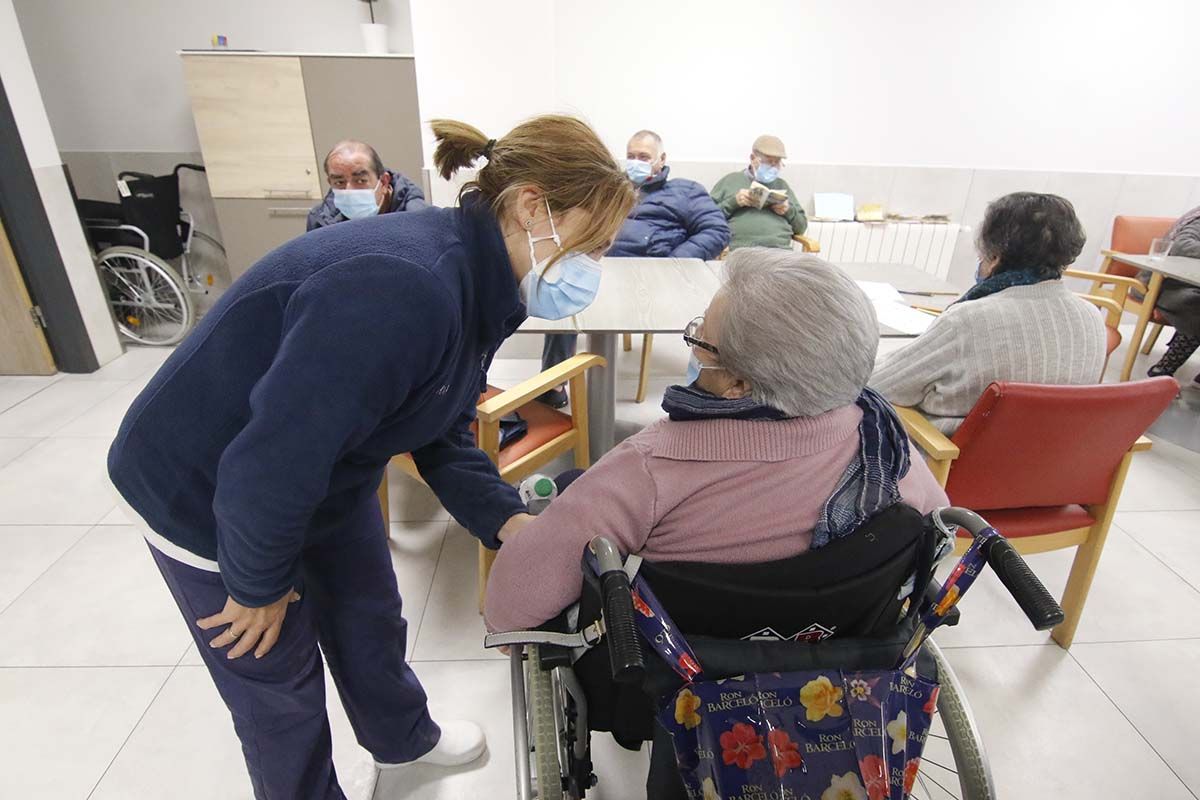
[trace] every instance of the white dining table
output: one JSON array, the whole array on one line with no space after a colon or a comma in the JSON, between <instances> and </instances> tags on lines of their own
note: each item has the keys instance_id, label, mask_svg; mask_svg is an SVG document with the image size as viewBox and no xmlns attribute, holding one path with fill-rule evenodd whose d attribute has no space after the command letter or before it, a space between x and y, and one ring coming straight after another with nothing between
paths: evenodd
<instances>
[{"instance_id":1,"label":"white dining table","mask_svg":"<svg viewBox=\"0 0 1200 800\"><path fill-rule=\"evenodd\" d=\"M681 334L689 321L702 314L720 286L723 262L668 258L607 258L603 258L601 288L592 304L573 318L551 321L530 317L519 329L518 333L576 333L586 336L585 351L604 357L607 366L587 371L590 453L593 463L614 446L616 398L616 358L619 333ZM902 292L927 293L908 296L915 305L943 307L957 290L949 282L905 264L848 264L839 266L856 280L890 283ZM899 331L881 325L880 337L912 337Z\"/></svg>"}]
</instances>

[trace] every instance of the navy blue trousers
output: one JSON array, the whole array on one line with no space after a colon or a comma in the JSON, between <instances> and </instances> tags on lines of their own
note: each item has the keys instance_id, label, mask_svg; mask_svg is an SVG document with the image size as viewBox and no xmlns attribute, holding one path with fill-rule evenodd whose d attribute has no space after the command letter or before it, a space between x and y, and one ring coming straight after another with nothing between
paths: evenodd
<instances>
[{"instance_id":1,"label":"navy blue trousers","mask_svg":"<svg viewBox=\"0 0 1200 800\"><path fill-rule=\"evenodd\" d=\"M542 370L544 371L562 362L575 355L576 351L578 334L546 334L544 338L542 361Z\"/></svg>"},{"instance_id":2,"label":"navy blue trousers","mask_svg":"<svg viewBox=\"0 0 1200 800\"><path fill-rule=\"evenodd\" d=\"M263 659L254 659L253 652L232 661L226 658L227 649L212 649L208 643L225 629L199 630L194 621L221 612L228 597L219 575L175 561L151 547L152 554L182 613L219 692L233 718L257 800L344 800L331 759L331 735L327 717L322 651L358 741L380 763L400 763L414 760L432 749L441 733L428 714L425 692L405 660L407 628L379 508L372 495L370 507L356 516L360 521L302 551L300 601L289 605L278 643Z\"/></svg>"}]
</instances>

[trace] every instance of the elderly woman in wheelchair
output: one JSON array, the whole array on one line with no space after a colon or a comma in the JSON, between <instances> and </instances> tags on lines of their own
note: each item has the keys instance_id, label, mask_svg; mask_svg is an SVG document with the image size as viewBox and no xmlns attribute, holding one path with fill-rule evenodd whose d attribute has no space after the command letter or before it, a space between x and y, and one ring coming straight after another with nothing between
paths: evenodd
<instances>
[{"instance_id":1,"label":"elderly woman in wheelchair","mask_svg":"<svg viewBox=\"0 0 1200 800\"><path fill-rule=\"evenodd\" d=\"M611 661L594 645L602 631L600 582L580 567L581 556L594 537L603 537L635 563L705 664L706 675L813 668L819 662L866 669L892 661L911 631L912 599L929 581L939 540L923 516L948 500L909 442L889 405L866 387L879 341L874 310L860 289L839 269L811 255L747 248L730 255L724 285L703 316L691 323L684 338L693 349L692 382L668 389L663 405L669 417L626 440L579 478L500 552L491 574L485 610L489 630L519 633L490 637L489 645L513 645L515 724L520 735L530 721L538 797L581 797L592 781L587 731L606 730L631 749L654 740L648 789L651 798L684 797L665 733L653 723L653 699L680 685L673 672L652 660L636 686L615 681L641 674ZM528 753L518 754L519 789L530 790Z\"/></svg>"}]
</instances>

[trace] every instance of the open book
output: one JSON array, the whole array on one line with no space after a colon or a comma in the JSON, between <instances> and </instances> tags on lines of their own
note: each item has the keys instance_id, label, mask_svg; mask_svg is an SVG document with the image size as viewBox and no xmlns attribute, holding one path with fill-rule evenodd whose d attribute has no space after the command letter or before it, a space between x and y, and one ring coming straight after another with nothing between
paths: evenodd
<instances>
[{"instance_id":1,"label":"open book","mask_svg":"<svg viewBox=\"0 0 1200 800\"><path fill-rule=\"evenodd\" d=\"M776 189L772 189L761 183L753 181L748 191L752 202L753 207L760 209L767 205L773 205L778 204L787 200L788 196L786 190Z\"/></svg>"}]
</instances>

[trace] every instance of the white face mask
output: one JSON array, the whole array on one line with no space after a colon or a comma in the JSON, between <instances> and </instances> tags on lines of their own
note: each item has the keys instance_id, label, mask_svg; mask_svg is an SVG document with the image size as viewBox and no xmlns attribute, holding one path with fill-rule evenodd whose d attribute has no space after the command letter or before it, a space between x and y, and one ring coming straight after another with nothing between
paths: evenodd
<instances>
[{"instance_id":1,"label":"white face mask","mask_svg":"<svg viewBox=\"0 0 1200 800\"><path fill-rule=\"evenodd\" d=\"M539 241L553 240L561 252L562 245L547 201L547 210L551 227L551 235L536 237L527 229L531 268L519 285L520 295L529 315L550 320L564 319L580 312L593 302L600 286L601 269L598 262L585 253L568 253L557 261L549 271L544 266L553 256L538 262L534 245ZM548 272L552 272L559 277L551 282Z\"/></svg>"}]
</instances>

